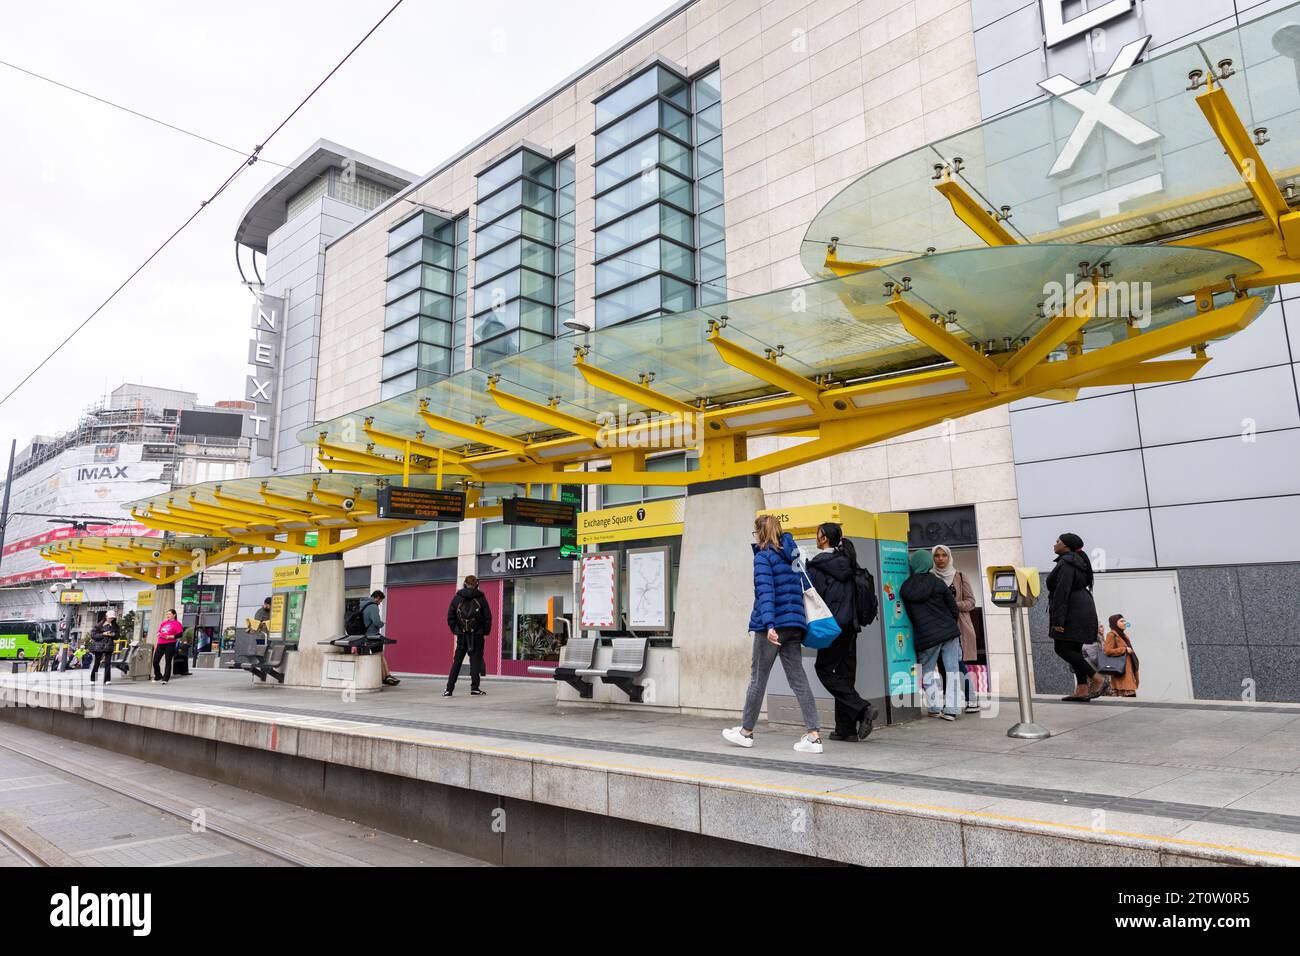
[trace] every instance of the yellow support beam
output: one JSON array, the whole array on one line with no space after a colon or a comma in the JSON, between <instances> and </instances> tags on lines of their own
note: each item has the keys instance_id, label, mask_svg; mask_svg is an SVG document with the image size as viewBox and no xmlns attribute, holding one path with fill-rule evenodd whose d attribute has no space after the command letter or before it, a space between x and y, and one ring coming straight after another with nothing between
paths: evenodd
<instances>
[{"instance_id":1,"label":"yellow support beam","mask_svg":"<svg viewBox=\"0 0 1300 956\"><path fill-rule=\"evenodd\" d=\"M498 433L482 427L478 424L472 425L432 413L427 410L428 399L421 399L419 414L430 429L459 437L469 442L483 445L515 454L523 454L527 446L525 441Z\"/></svg>"},{"instance_id":2,"label":"yellow support beam","mask_svg":"<svg viewBox=\"0 0 1300 956\"><path fill-rule=\"evenodd\" d=\"M1089 386L1104 386L1186 381L1195 376L1210 360L1206 357L1197 359L1148 361L1137 365L1119 369L1089 378Z\"/></svg>"},{"instance_id":3,"label":"yellow support beam","mask_svg":"<svg viewBox=\"0 0 1300 956\"><path fill-rule=\"evenodd\" d=\"M412 438L375 428L370 424L373 419L367 419L363 427L364 431L374 444L403 452L408 448L416 455L435 460L441 453L444 457L445 465L455 465L462 461L464 456L457 452L424 442L421 437L422 433L418 433Z\"/></svg>"},{"instance_id":4,"label":"yellow support beam","mask_svg":"<svg viewBox=\"0 0 1300 956\"><path fill-rule=\"evenodd\" d=\"M848 260L841 260L838 256L837 244L833 243L829 246L824 265L829 271L837 277L841 277L871 270L879 267L877 263L869 262L859 262Z\"/></svg>"},{"instance_id":5,"label":"yellow support beam","mask_svg":"<svg viewBox=\"0 0 1300 956\"><path fill-rule=\"evenodd\" d=\"M542 404L518 397L500 389L494 380L489 379L487 391L496 404L505 411L590 440L595 440L600 431L599 425L560 411L555 406Z\"/></svg>"},{"instance_id":6,"label":"yellow support beam","mask_svg":"<svg viewBox=\"0 0 1300 956\"><path fill-rule=\"evenodd\" d=\"M1265 215L1284 244L1288 258L1300 258L1300 213L1292 211L1222 86L1215 86L1212 75L1205 91L1196 96L1197 103L1261 211Z\"/></svg>"},{"instance_id":7,"label":"yellow support beam","mask_svg":"<svg viewBox=\"0 0 1300 956\"><path fill-rule=\"evenodd\" d=\"M825 388L802 375L778 365L775 354L762 357L735 343L722 337L720 323L711 323L708 339L713 345L725 363L781 390L797 396L819 407ZM741 409L732 409L732 415L740 414Z\"/></svg>"},{"instance_id":8,"label":"yellow support beam","mask_svg":"<svg viewBox=\"0 0 1300 956\"><path fill-rule=\"evenodd\" d=\"M699 410L694 406L669 397L643 383L636 383L588 363L581 350L576 350L573 364L589 385L600 390L628 400L640 406L668 414L691 415Z\"/></svg>"},{"instance_id":9,"label":"yellow support beam","mask_svg":"<svg viewBox=\"0 0 1300 956\"><path fill-rule=\"evenodd\" d=\"M1097 298L1102 292L1095 275L1080 293L1031 338L1025 346L1016 351L1002 369L1009 382L1018 382L1034 367L1044 360L1055 350L1082 330L1093 317Z\"/></svg>"},{"instance_id":10,"label":"yellow support beam","mask_svg":"<svg viewBox=\"0 0 1300 956\"><path fill-rule=\"evenodd\" d=\"M989 246L1006 246L1019 244L1018 240L987 211L984 206L968 193L950 174L946 174L944 179L935 185L935 189L950 203L956 216Z\"/></svg>"},{"instance_id":11,"label":"yellow support beam","mask_svg":"<svg viewBox=\"0 0 1300 956\"><path fill-rule=\"evenodd\" d=\"M996 364L919 311L896 292L887 305L898 316L906 331L918 340L953 362L993 391L1005 389L1007 377Z\"/></svg>"}]
</instances>

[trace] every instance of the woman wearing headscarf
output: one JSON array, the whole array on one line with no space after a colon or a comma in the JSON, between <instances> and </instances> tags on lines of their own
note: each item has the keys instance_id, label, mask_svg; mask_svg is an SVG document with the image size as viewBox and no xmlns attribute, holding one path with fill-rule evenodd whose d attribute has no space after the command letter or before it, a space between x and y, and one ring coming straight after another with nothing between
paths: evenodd
<instances>
[{"instance_id":1,"label":"woman wearing headscarf","mask_svg":"<svg viewBox=\"0 0 1300 956\"><path fill-rule=\"evenodd\" d=\"M1139 685L1139 660L1133 648L1129 634L1130 626L1125 617L1119 613L1108 618L1109 630L1106 634L1102 649L1106 656L1112 658L1127 656L1126 668L1124 674L1110 675L1110 686L1118 697L1136 697L1136 692Z\"/></svg>"},{"instance_id":2,"label":"woman wearing headscarf","mask_svg":"<svg viewBox=\"0 0 1300 956\"><path fill-rule=\"evenodd\" d=\"M1070 666L1076 678L1075 692L1061 699L1073 702L1087 702L1101 695L1106 688L1106 681L1087 660L1082 650L1083 646L1096 641L1098 621L1091 589L1094 577L1090 561L1083 549L1083 541L1078 535L1066 532L1060 535L1054 544L1055 565L1046 582L1049 595L1049 624L1056 654Z\"/></svg>"},{"instance_id":3,"label":"woman wearing headscarf","mask_svg":"<svg viewBox=\"0 0 1300 956\"><path fill-rule=\"evenodd\" d=\"M922 672L929 716L949 721L955 721L959 712L957 683L959 679L960 637L957 621L960 612L952 593L933 573L933 557L929 551L919 550L910 554L909 567L912 572L898 590L912 626L914 647ZM940 682L938 666L942 658L947 683Z\"/></svg>"},{"instance_id":4,"label":"woman wearing headscarf","mask_svg":"<svg viewBox=\"0 0 1300 956\"><path fill-rule=\"evenodd\" d=\"M943 545L936 545L931 550L934 566L932 573L941 579L953 594L959 611L957 623L960 634L961 661L960 668L965 696L965 713L975 713L979 711L978 689L974 675L968 672L966 665L976 663L978 656L976 633L970 612L977 606L974 590L965 576L956 569L950 549Z\"/></svg>"}]
</instances>

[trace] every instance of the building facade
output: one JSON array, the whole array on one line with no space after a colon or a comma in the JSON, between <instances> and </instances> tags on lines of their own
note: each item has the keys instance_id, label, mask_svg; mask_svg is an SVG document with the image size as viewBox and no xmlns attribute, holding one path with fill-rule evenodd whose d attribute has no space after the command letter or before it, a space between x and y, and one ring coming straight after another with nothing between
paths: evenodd
<instances>
[{"instance_id":1,"label":"building facade","mask_svg":"<svg viewBox=\"0 0 1300 956\"><path fill-rule=\"evenodd\" d=\"M1052 541L1063 529L1080 533L1101 570L1096 590L1100 614L1123 613L1134 619L1134 641L1152 648L1154 692L1162 696L1300 701L1300 603L1291 596L1300 584L1300 392L1300 303L1287 287L1246 331L1209 347L1210 365L1188 382L1084 389L1072 404L1035 399L1012 405L1011 420L1022 532L1029 562L1050 567ZM1124 0L1089 3L1086 22L1068 19L1083 12L1052 0L972 0L982 116L987 118L1045 97L1066 82L1083 84L1122 69L1125 65L1267 17L1258 27L1269 47L1278 48L1275 34L1300 18L1276 15L1294 1L1206 0ZM1062 175L1061 198L1094 215L1106 190L1158 193L1165 179L1185 175L1175 143L1165 137L1137 146L1106 124L1099 124L1083 148L1110 150L1109 183L1074 182ZM1150 95L1137 77L1117 89L1114 102L1129 115L1146 117ZM1063 667L1037 668L1039 690L1066 690L1071 681ZM1036 660L1051 659L1049 642L1035 647ZM1053 130L1063 153L1072 130ZM1247 49L1241 56L1253 67L1261 52ZM1243 91L1229 87L1236 102ZM1288 94L1300 101L1300 87Z\"/></svg>"},{"instance_id":2,"label":"building facade","mask_svg":"<svg viewBox=\"0 0 1300 956\"><path fill-rule=\"evenodd\" d=\"M235 234L244 282L253 294L251 310L250 372L244 397L255 407L246 417L246 434L253 443L252 476L301 473L311 467L310 451L297 442L295 433L318 418L316 400L320 361L320 322L324 246L387 201L417 177L386 163L321 139L281 172L252 199L242 215ZM274 568L298 563L296 555L272 562L260 562L244 568L238 604L240 622L251 616L273 590ZM354 599L370 590L369 568L363 565L349 574L349 596Z\"/></svg>"},{"instance_id":3,"label":"building facade","mask_svg":"<svg viewBox=\"0 0 1300 956\"><path fill-rule=\"evenodd\" d=\"M112 391L107 401L88 408L74 428L57 437L37 437L16 456L6 541L0 569L0 621L55 621L62 615L57 592L75 583L85 596L74 617L73 639L88 630L97 614L111 608L121 613L135 609L141 582L111 573L73 572L40 558L40 547L82 533L101 535L146 535L156 533L131 520L122 507L127 502L199 480L235 479L248 475L250 442L242 436L244 412L239 401L200 406L196 393L126 383ZM211 574L208 626L220 628L221 607L228 602L225 624L234 621L234 605L223 597L238 587L238 569ZM88 516L105 520L81 531L59 521L60 516Z\"/></svg>"},{"instance_id":4,"label":"building facade","mask_svg":"<svg viewBox=\"0 0 1300 956\"><path fill-rule=\"evenodd\" d=\"M828 0L685 0L334 236L325 246L314 414L328 419L474 364L475 358L523 349L569 333L762 292L807 280L798 251L810 220L839 190L875 166L1011 109L1283 6L1218 0ZM909 512L912 547L947 544L978 590L981 652L1006 693L1014 682L1009 617L988 603L984 571L991 564L1050 564L1052 541L1064 529L1082 534L1099 565L1099 610L1135 618L1150 697L1300 700L1296 602L1261 602L1250 595L1294 592L1298 495L1294 466L1300 411L1284 300L1244 334L1210 349L1216 362L1192 383L1083 391L1073 404L1036 400L988 411L764 478L769 507L836 501L866 510ZM437 673L451 653L444 612L459 577L478 571L499 619L489 655L495 673L524 673L544 596L564 592L565 568L553 566L554 532L467 522L426 526L347 556L348 565L387 582L395 667ZM1156 174L1144 158L1116 152L1112 183L1061 182L1059 202L1096 217L1099 190L1132 187ZM675 498L674 489L647 487L588 491L587 510ZM1046 640L1034 640L1038 689L1053 691L1070 679ZM1054 147L1064 149L1072 129L1048 131ZM757 455L783 440L752 441ZM1047 636L1039 607L1032 636Z\"/></svg>"}]
</instances>

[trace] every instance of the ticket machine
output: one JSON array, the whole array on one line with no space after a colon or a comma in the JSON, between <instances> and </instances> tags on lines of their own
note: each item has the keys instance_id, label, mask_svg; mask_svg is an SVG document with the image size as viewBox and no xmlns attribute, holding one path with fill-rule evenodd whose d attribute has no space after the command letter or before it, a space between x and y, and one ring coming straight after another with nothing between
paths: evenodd
<instances>
[{"instance_id":1,"label":"ticket machine","mask_svg":"<svg viewBox=\"0 0 1300 956\"><path fill-rule=\"evenodd\" d=\"M1040 594L1040 583L1038 569L1008 566L992 566L987 569L992 604L1010 609L1020 714L1020 721L1008 730L1008 736L1020 739L1043 739L1050 736L1050 731L1035 723L1033 718L1030 676L1028 668L1027 631L1024 621L1025 609L1034 606Z\"/></svg>"}]
</instances>

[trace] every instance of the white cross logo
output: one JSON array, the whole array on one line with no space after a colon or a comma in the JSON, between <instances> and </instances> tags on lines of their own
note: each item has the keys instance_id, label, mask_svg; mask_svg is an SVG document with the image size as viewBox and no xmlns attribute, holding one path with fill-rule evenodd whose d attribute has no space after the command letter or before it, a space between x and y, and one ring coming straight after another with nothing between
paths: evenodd
<instances>
[{"instance_id":1,"label":"white cross logo","mask_svg":"<svg viewBox=\"0 0 1300 956\"><path fill-rule=\"evenodd\" d=\"M1149 36L1128 43L1121 49L1095 93L1084 90L1066 76L1058 74L1038 83L1049 93L1059 97L1082 113L1067 142L1048 174L1057 175L1072 168L1093 130L1100 124L1110 129L1134 145L1144 145L1160 138L1161 134L1121 110L1111 102L1126 76L1125 72L1136 63L1150 40Z\"/></svg>"}]
</instances>

